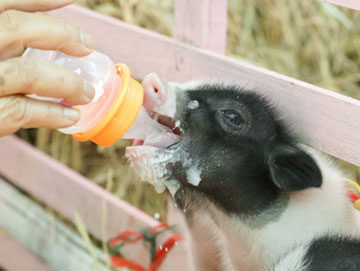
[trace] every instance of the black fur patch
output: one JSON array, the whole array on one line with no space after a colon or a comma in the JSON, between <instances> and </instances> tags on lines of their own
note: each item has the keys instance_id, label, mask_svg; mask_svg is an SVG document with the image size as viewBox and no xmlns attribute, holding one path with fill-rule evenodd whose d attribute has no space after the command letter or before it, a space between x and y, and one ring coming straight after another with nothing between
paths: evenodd
<instances>
[{"instance_id":1,"label":"black fur patch","mask_svg":"<svg viewBox=\"0 0 360 271\"><path fill-rule=\"evenodd\" d=\"M177 103L177 113L176 118L181 121L184 132L184 136L177 148L181 148L188 154L191 161L201 169L201 181L199 186L194 186L187 181L187 168L178 163L169 166L173 176L181 182L182 190L175 196L177 203L186 209L186 191L191 191L191 205L196 206L194 202L199 201L203 198L209 199L226 213L238 215L245 218L259 215L281 201L286 201L289 191L304 189L308 187L319 187L322 181L320 171L312 158L303 151L298 148L293 137L274 109L268 104L264 98L254 93L235 86L228 86L220 85L204 85L198 88L186 90ZM200 106L194 108L189 108L185 105L192 100L196 100ZM273 152L280 149L292 152Z\"/></svg>"},{"instance_id":2,"label":"black fur patch","mask_svg":"<svg viewBox=\"0 0 360 271\"><path fill-rule=\"evenodd\" d=\"M360 241L349 238L341 237L337 238L327 237L322 238L314 241L311 245L305 258L305 261L309 263L308 271L356 271L360 270Z\"/></svg>"}]
</instances>

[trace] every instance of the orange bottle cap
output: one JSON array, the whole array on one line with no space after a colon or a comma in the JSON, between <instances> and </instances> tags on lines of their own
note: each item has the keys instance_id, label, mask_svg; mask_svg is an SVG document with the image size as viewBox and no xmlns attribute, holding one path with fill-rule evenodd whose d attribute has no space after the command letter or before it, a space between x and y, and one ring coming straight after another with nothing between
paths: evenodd
<instances>
[{"instance_id":1,"label":"orange bottle cap","mask_svg":"<svg viewBox=\"0 0 360 271\"><path fill-rule=\"evenodd\" d=\"M121 78L121 83L118 96L111 108L104 118L93 128L88 131L74 134L73 137L79 141L85 141L90 140L101 146L109 146L113 144L121 138L131 126L140 110L143 102L144 94L141 84L131 77L129 68L124 64L117 64L115 65L117 73Z\"/></svg>"}]
</instances>

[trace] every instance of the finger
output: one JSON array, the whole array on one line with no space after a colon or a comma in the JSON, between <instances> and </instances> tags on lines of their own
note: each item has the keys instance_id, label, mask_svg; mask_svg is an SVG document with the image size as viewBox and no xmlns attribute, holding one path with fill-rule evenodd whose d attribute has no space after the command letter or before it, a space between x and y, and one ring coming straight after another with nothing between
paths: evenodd
<instances>
[{"instance_id":1,"label":"finger","mask_svg":"<svg viewBox=\"0 0 360 271\"><path fill-rule=\"evenodd\" d=\"M29 12L42 11L46 11L58 8L65 6L74 2L74 0L4 0L0 1L0 12L12 9L20 10Z\"/></svg>"},{"instance_id":2,"label":"finger","mask_svg":"<svg viewBox=\"0 0 360 271\"><path fill-rule=\"evenodd\" d=\"M0 52L4 52L14 47L14 46L24 48L29 47L52 50L58 50L70 55L79 56L90 54L94 47L94 38L88 33L79 29L79 28L62 20L39 13L27 13L13 10L9 10L0 14Z\"/></svg>"},{"instance_id":3,"label":"finger","mask_svg":"<svg viewBox=\"0 0 360 271\"><path fill-rule=\"evenodd\" d=\"M72 104L85 104L90 102L94 96L95 92L94 88L84 80L77 74L67 69L45 61L22 57L20 57L1 62L0 63L0 97L8 96L16 94L34 94L45 97L49 97L62 98Z\"/></svg>"},{"instance_id":4,"label":"finger","mask_svg":"<svg viewBox=\"0 0 360 271\"><path fill-rule=\"evenodd\" d=\"M21 56L24 52L25 50L24 46L22 42L14 42L16 43L8 44L7 48L5 48L1 51L0 52L0 61L8 59L15 57ZM1 44L1 40L0 42Z\"/></svg>"},{"instance_id":5,"label":"finger","mask_svg":"<svg viewBox=\"0 0 360 271\"><path fill-rule=\"evenodd\" d=\"M4 97L0 98L0 136L8 135L16 131L20 128L33 128L44 127L54 129L67 127L75 124L80 119L80 114L77 110L54 103L35 100L23 96L17 95L16 96Z\"/></svg>"}]
</instances>

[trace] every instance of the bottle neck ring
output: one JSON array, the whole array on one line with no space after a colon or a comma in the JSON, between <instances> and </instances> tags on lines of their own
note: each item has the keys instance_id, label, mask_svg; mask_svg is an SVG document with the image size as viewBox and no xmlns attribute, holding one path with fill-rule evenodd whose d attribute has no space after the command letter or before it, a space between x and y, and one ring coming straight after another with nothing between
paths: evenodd
<instances>
[{"instance_id":1,"label":"bottle neck ring","mask_svg":"<svg viewBox=\"0 0 360 271\"><path fill-rule=\"evenodd\" d=\"M121 138L131 126L139 112L143 103L144 93L141 84L131 77L129 68L124 64L115 64L117 74L121 77L121 83L118 95L112 106L104 118L93 128L88 131L75 134L72 136L79 141L86 141L90 140L101 146L110 146Z\"/></svg>"}]
</instances>

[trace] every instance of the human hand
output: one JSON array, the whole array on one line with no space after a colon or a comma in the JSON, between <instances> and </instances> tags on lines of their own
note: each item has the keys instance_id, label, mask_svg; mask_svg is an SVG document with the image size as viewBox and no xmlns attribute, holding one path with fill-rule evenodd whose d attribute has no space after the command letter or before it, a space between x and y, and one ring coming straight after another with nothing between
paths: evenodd
<instances>
[{"instance_id":1,"label":"human hand","mask_svg":"<svg viewBox=\"0 0 360 271\"><path fill-rule=\"evenodd\" d=\"M84 56L92 52L94 41L92 36L76 27L59 19L32 12L49 10L65 6L73 2L73 0L2 0L0 4L0 136L11 134L21 128L47 127L56 129L70 126L76 123L80 116L78 111L52 102L34 100L24 95L35 94L39 96L62 98L73 104L85 104L91 101L95 92L92 86L88 84L76 73L51 63L24 57L19 57L26 47L50 50L58 50L64 53L75 56Z\"/></svg>"}]
</instances>

